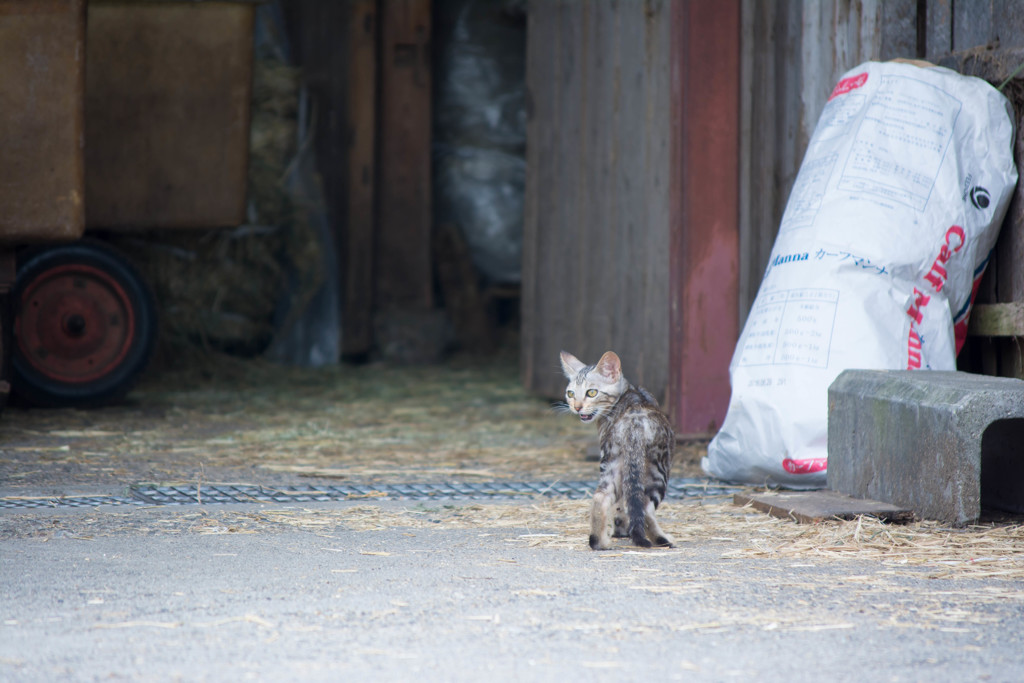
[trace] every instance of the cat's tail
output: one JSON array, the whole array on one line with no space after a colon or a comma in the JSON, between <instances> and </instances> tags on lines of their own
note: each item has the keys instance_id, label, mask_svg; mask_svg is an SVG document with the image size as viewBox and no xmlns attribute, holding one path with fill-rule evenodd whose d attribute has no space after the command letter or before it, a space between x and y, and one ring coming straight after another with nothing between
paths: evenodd
<instances>
[{"instance_id":1,"label":"cat's tail","mask_svg":"<svg viewBox=\"0 0 1024 683\"><path fill-rule=\"evenodd\" d=\"M635 545L642 547L651 547L653 543L647 538L646 521L647 496L644 484L645 476L645 466L643 445L633 442L630 446L623 494L626 500L626 510L628 517L628 523L627 534Z\"/></svg>"}]
</instances>

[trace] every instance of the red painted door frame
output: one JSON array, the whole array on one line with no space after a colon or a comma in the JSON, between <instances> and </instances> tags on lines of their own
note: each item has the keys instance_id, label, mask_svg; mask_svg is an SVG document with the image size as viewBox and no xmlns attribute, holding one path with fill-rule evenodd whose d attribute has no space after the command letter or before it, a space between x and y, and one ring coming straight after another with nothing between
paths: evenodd
<instances>
[{"instance_id":1,"label":"red painted door frame","mask_svg":"<svg viewBox=\"0 0 1024 683\"><path fill-rule=\"evenodd\" d=\"M671 136L670 341L669 411L678 433L704 433L716 430L723 421L730 394L728 367L738 336L738 234L740 23L740 0L676 0L672 3L671 66L672 132Z\"/></svg>"}]
</instances>

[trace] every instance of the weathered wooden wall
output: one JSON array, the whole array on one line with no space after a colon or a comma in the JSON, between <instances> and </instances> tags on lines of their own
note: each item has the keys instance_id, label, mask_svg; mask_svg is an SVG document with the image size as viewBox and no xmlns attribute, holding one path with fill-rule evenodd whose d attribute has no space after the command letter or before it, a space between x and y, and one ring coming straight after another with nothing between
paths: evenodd
<instances>
[{"instance_id":1,"label":"weathered wooden wall","mask_svg":"<svg viewBox=\"0 0 1024 683\"><path fill-rule=\"evenodd\" d=\"M564 388L557 356L562 348L594 363L603 351L613 349L622 357L626 376L661 398L666 394L669 364L669 142L670 138L669 29L670 3L666 0L635 2L578 2L574 0L538 0L529 5L527 50L528 124L527 178L523 254L521 369L527 387L551 396L560 396Z\"/></svg>"}]
</instances>

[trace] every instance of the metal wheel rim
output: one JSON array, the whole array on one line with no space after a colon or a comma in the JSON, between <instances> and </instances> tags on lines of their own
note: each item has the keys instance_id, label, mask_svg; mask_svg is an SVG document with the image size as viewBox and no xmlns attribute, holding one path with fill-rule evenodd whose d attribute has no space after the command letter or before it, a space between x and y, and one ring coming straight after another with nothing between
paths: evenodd
<instances>
[{"instance_id":1,"label":"metal wheel rim","mask_svg":"<svg viewBox=\"0 0 1024 683\"><path fill-rule=\"evenodd\" d=\"M119 281L101 269L83 264L68 264L51 268L42 273L24 288L15 331L21 356L32 369L49 379L68 384L81 384L97 380L116 370L125 360L135 340L135 314L131 299Z\"/></svg>"}]
</instances>

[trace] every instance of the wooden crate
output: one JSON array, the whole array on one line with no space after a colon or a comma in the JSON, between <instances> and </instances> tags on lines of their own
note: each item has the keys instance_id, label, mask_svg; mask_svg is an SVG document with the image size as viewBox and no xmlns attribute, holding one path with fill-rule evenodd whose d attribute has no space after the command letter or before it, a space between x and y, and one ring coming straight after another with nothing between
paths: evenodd
<instances>
[{"instance_id":1,"label":"wooden crate","mask_svg":"<svg viewBox=\"0 0 1024 683\"><path fill-rule=\"evenodd\" d=\"M91 228L208 228L245 223L254 4L245 2L122 2L91 0L88 9L85 106L86 158L86 224Z\"/></svg>"},{"instance_id":2,"label":"wooden crate","mask_svg":"<svg viewBox=\"0 0 1024 683\"><path fill-rule=\"evenodd\" d=\"M83 129L82 97L84 80L84 0L0 0L0 245L76 240L84 231Z\"/></svg>"}]
</instances>

